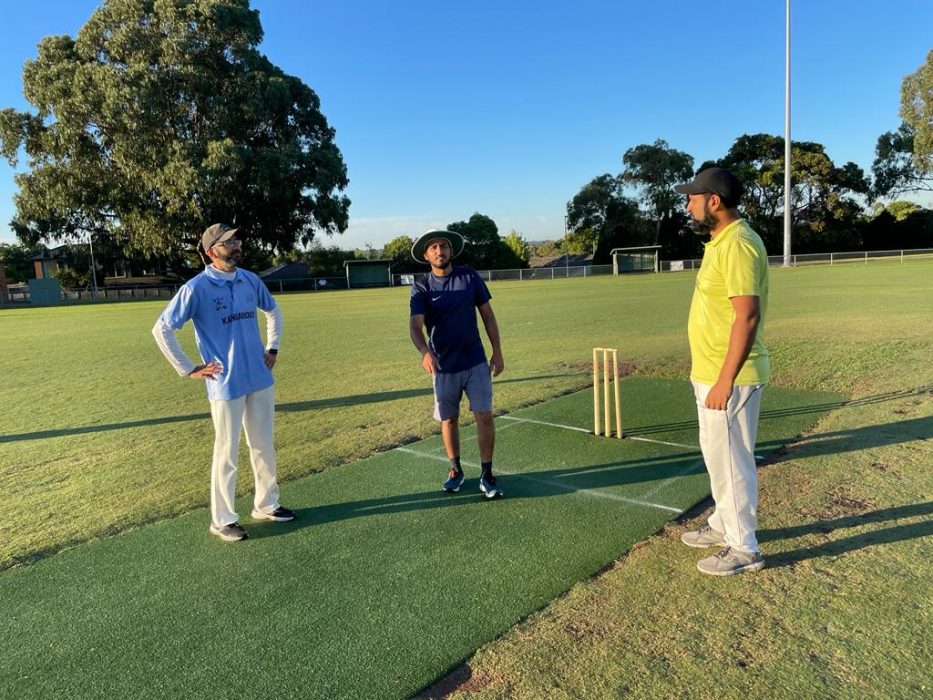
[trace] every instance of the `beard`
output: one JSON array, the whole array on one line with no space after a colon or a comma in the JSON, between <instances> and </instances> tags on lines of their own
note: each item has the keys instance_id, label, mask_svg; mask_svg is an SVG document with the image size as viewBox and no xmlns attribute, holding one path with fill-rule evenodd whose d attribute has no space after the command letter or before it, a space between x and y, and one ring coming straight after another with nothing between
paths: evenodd
<instances>
[{"instance_id":1,"label":"beard","mask_svg":"<svg viewBox=\"0 0 933 700\"><path fill-rule=\"evenodd\" d=\"M228 252L224 249L223 252L216 252L215 255L216 259L220 261L223 267L225 267L231 270L238 266L242 258L242 251L238 249L233 250Z\"/></svg>"},{"instance_id":2,"label":"beard","mask_svg":"<svg viewBox=\"0 0 933 700\"><path fill-rule=\"evenodd\" d=\"M707 202L704 202L703 219L696 219L691 214L691 219L689 223L691 229L693 233L699 236L703 236L708 235L715 226L717 221L713 215L709 211L707 207Z\"/></svg>"}]
</instances>

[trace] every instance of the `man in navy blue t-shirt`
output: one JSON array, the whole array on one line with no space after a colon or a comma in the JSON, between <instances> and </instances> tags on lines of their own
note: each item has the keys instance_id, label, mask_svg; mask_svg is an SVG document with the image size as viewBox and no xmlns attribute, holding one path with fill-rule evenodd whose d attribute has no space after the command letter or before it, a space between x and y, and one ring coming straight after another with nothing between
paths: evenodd
<instances>
[{"instance_id":1,"label":"man in navy blue t-shirt","mask_svg":"<svg viewBox=\"0 0 933 700\"><path fill-rule=\"evenodd\" d=\"M435 403L434 418L441 421L443 442L450 462L450 471L443 487L446 492L457 492L465 479L460 460L459 412L462 395L466 393L475 417L481 464L480 490L490 499L503 494L492 471L495 432L492 411L492 376L497 376L504 368L498 328L490 302L491 296L482 278L471 268L453 266L452 261L464 248L463 236L451 231L430 229L414 243L411 253L416 261L429 263L432 272L412 286L410 302L410 337L422 356L422 368L433 376ZM487 362L476 319L477 309L492 347L491 359Z\"/></svg>"}]
</instances>

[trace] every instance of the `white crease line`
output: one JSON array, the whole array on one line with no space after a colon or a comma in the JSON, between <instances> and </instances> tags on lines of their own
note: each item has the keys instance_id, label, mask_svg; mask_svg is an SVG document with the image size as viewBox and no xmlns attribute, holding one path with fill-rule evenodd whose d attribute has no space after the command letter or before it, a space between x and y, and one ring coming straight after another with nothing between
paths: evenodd
<instances>
[{"instance_id":1,"label":"white crease line","mask_svg":"<svg viewBox=\"0 0 933 700\"><path fill-rule=\"evenodd\" d=\"M682 509L637 499L633 499L614 494L588 489L581 489L549 479L541 479L522 474L511 474L514 476L525 479L532 482L561 489L573 493L578 493L590 496L604 498L624 502L630 504L665 510L679 514L682 512Z\"/></svg>"},{"instance_id":2,"label":"white crease line","mask_svg":"<svg viewBox=\"0 0 933 700\"><path fill-rule=\"evenodd\" d=\"M399 446L395 448L396 450L422 457L444 462L449 464L449 457L422 452ZM473 468L480 468L481 465L476 464L466 461L461 460L461 465Z\"/></svg>"},{"instance_id":3,"label":"white crease line","mask_svg":"<svg viewBox=\"0 0 933 700\"><path fill-rule=\"evenodd\" d=\"M705 466L705 460L701 459L694 462L674 475L660 482L646 493L644 497L651 497L675 480L681 478L697 468L699 466Z\"/></svg>"},{"instance_id":4,"label":"white crease line","mask_svg":"<svg viewBox=\"0 0 933 700\"><path fill-rule=\"evenodd\" d=\"M521 424L520 420L512 419L514 422L504 425L498 424L497 422L496 429L497 432L508 429L508 428L515 427ZM505 418L508 416L501 416L496 419L497 421L503 418Z\"/></svg>"},{"instance_id":5,"label":"white crease line","mask_svg":"<svg viewBox=\"0 0 933 700\"><path fill-rule=\"evenodd\" d=\"M553 487L569 492L613 500L630 504L660 509L680 514L682 509L637 499L633 499L614 494L588 489L580 489L549 479L541 479L524 474L497 470L500 475L522 478L531 482ZM438 455L418 451L403 447L397 447L396 450L437 461L449 462L448 458ZM480 466L469 462L461 461L461 465L476 468Z\"/></svg>"},{"instance_id":6,"label":"white crease line","mask_svg":"<svg viewBox=\"0 0 933 700\"><path fill-rule=\"evenodd\" d=\"M500 416L500 419L506 419L519 422L535 424L572 430L589 434L593 434L590 430L573 426L529 419L510 416Z\"/></svg>"},{"instance_id":7,"label":"white crease line","mask_svg":"<svg viewBox=\"0 0 933 700\"><path fill-rule=\"evenodd\" d=\"M638 441L657 444L694 450L700 450L699 446L682 444L678 443L663 441L649 438L627 435L624 438Z\"/></svg>"},{"instance_id":8,"label":"white crease line","mask_svg":"<svg viewBox=\"0 0 933 700\"><path fill-rule=\"evenodd\" d=\"M562 424L504 415L498 418L523 423L529 423L571 430L592 435L593 433L588 429ZM694 450L700 450L698 446L662 441L649 438L625 435L624 438L638 441L651 443Z\"/></svg>"}]
</instances>

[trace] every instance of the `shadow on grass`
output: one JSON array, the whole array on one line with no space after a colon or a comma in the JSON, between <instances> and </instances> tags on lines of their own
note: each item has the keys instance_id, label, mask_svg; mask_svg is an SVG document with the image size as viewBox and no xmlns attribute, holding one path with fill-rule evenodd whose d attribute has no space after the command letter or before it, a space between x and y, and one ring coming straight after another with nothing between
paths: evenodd
<instances>
[{"instance_id":1,"label":"shadow on grass","mask_svg":"<svg viewBox=\"0 0 933 700\"><path fill-rule=\"evenodd\" d=\"M13 442L79 435L151 426L167 425L197 420L211 420L209 411L191 414L161 417L116 423L72 427L15 434L0 435L0 443ZM301 412L324 409L393 401L410 398L432 396L433 392L431 386L418 388L362 394L277 404L275 412L282 413ZM497 380L496 384L523 382L563 377L567 375L543 375L539 376Z\"/></svg>"},{"instance_id":2,"label":"shadow on grass","mask_svg":"<svg viewBox=\"0 0 933 700\"><path fill-rule=\"evenodd\" d=\"M933 535L933 520L928 518L920 522L897 525L869 531L829 541L813 547L808 547L771 554L767 558L768 568L777 568L792 565L802 561L828 556L834 556L876 545L894 543ZM861 527L875 523L884 523L901 519L933 515L933 501L876 510L852 516L789 527L763 530L758 533L759 541L765 542L818 534L824 535L842 529Z\"/></svg>"},{"instance_id":3,"label":"shadow on grass","mask_svg":"<svg viewBox=\"0 0 933 700\"><path fill-rule=\"evenodd\" d=\"M644 483L706 473L697 453L673 457L669 456L630 460L562 469L545 470L499 476L499 481L509 501L554 497L577 493L607 500L618 500L620 505L653 508L650 503L638 504L639 493L622 494L600 491L610 487ZM367 516L405 513L442 508L463 506L487 501L491 503L499 499L487 499L478 489L478 475L470 474L458 493L446 493L441 490L440 483L447 470L442 468L438 473L438 486L436 490L424 491L296 509L297 519L290 523L259 523L248 526L251 536L263 537L280 535L299 529Z\"/></svg>"},{"instance_id":4,"label":"shadow on grass","mask_svg":"<svg viewBox=\"0 0 933 700\"><path fill-rule=\"evenodd\" d=\"M895 391L857 399L832 401L801 406L787 407L760 411L760 421L766 421L796 415L820 414L846 407L871 405L929 393L933 390L933 386L924 386L905 390ZM684 421L625 429L627 434L635 436L648 435L680 430L697 429L697 421L693 419Z\"/></svg>"},{"instance_id":5,"label":"shadow on grass","mask_svg":"<svg viewBox=\"0 0 933 700\"><path fill-rule=\"evenodd\" d=\"M933 432L933 417L922 417L851 429L807 435L800 445L801 457L841 454L869 448L903 443L928 438ZM787 438L757 443L756 451L774 452L788 443Z\"/></svg>"},{"instance_id":6,"label":"shadow on grass","mask_svg":"<svg viewBox=\"0 0 933 700\"><path fill-rule=\"evenodd\" d=\"M664 481L702 475L705 479L705 467L698 451L685 451L676 453L591 464L579 464L561 468L509 474L500 473L500 482L509 500L560 496L577 493L608 500L617 500L630 506L651 508L657 493ZM289 527L262 528L263 536L287 532L294 529L372 515L402 513L469 504L484 498L479 492L475 473L470 475L459 493L448 494L439 490L446 464L438 470L438 489L324 505L299 511L299 519ZM914 440L933 434L933 416L894 423L809 436L803 457L841 453ZM864 515L829 523L818 523L807 528L849 527L876 519L907 517L917 513L910 510L930 506L916 506L894 511L881 511L876 515ZM661 486L619 494L606 490L615 487L654 483ZM794 536L790 533L770 534L765 530L761 535L762 541ZM779 440L758 446L766 454L783 445ZM926 532L923 526L908 526L918 533ZM427 455L413 455L411 459L433 459Z\"/></svg>"}]
</instances>

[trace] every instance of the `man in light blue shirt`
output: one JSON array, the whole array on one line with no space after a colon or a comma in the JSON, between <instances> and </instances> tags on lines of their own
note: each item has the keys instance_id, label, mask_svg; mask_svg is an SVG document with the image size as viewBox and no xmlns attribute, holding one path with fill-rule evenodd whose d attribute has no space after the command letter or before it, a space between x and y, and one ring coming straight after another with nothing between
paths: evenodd
<instances>
[{"instance_id":1,"label":"man in light blue shirt","mask_svg":"<svg viewBox=\"0 0 933 700\"><path fill-rule=\"evenodd\" d=\"M205 380L215 432L211 477L211 533L227 541L238 541L248 538L234 509L240 427L245 429L256 486L252 515L254 519L284 522L295 519L294 512L280 505L274 440L274 381L272 373L277 357L282 318L280 309L258 276L238 267L242 254L242 242L236 237L239 231L224 224L214 224L203 233L199 249L209 263L203 271L182 286L158 319L152 332L161 351L180 375ZM202 364L196 365L184 354L175 334L188 320L192 321ZM257 311L262 311L266 318L267 342L263 346L257 323Z\"/></svg>"}]
</instances>

